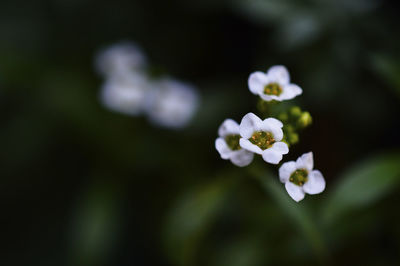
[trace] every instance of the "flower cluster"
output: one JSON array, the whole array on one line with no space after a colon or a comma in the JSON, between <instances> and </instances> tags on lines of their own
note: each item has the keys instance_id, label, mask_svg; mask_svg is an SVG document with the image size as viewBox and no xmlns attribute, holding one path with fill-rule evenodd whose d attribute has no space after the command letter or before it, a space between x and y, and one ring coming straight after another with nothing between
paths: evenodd
<instances>
[{"instance_id":1,"label":"flower cluster","mask_svg":"<svg viewBox=\"0 0 400 266\"><path fill-rule=\"evenodd\" d=\"M300 108L295 106L285 110L274 111L274 107L282 101L291 99L303 93L298 85L290 83L289 71L283 66L273 66L265 73L257 71L251 74L248 81L249 90L260 97L259 108L266 118L262 119L250 112L244 116L239 124L231 119L226 119L219 128L218 133L219 137L215 140L215 146L222 159L229 160L237 166L242 167L249 165L253 160L255 154L261 155L265 162L276 165L280 163L284 155L289 153L289 146L299 142L298 132L311 124L312 120L311 115L307 112L302 112ZM309 152L298 158L296 162L289 162L283 163L279 170L280 181L284 184L289 195L296 201L303 200L305 193L312 194L321 193L325 188L325 181L321 173L317 170L313 170L313 153Z\"/></svg>"},{"instance_id":2,"label":"flower cluster","mask_svg":"<svg viewBox=\"0 0 400 266\"><path fill-rule=\"evenodd\" d=\"M199 97L196 89L192 86L169 77L164 77L157 79L151 79L147 70L147 58L138 46L132 43L123 42L106 48L98 53L95 60L95 66L97 71L105 80L100 93L100 99L104 106L111 110L128 115L134 116L145 114L153 124L163 127L170 128L181 128L187 126L197 110Z\"/></svg>"}]
</instances>

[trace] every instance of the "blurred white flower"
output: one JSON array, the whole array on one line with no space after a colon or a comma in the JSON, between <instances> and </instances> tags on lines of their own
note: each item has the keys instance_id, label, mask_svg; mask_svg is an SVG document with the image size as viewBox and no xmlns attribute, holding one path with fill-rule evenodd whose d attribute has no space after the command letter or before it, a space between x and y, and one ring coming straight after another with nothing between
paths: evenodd
<instances>
[{"instance_id":1,"label":"blurred white flower","mask_svg":"<svg viewBox=\"0 0 400 266\"><path fill-rule=\"evenodd\" d=\"M258 95L265 101L269 101L274 100L279 101L288 100L293 98L302 93L302 89L298 86L290 83L290 77L286 67L282 66L273 66L265 73L259 71L252 73L249 77L248 81L248 85L250 90L253 94Z\"/></svg>"},{"instance_id":2,"label":"blurred white flower","mask_svg":"<svg viewBox=\"0 0 400 266\"><path fill-rule=\"evenodd\" d=\"M180 128L184 127L188 124L195 113L197 111L199 98L197 90L191 86L176 80L165 78L152 84L152 90L148 96L146 106L147 114L151 122L162 127L175 128Z\"/></svg>"},{"instance_id":3,"label":"blurred white flower","mask_svg":"<svg viewBox=\"0 0 400 266\"><path fill-rule=\"evenodd\" d=\"M149 82L145 76L139 74L133 73L129 73L131 74L113 76L109 77L104 84L101 89L100 96L102 103L108 108L115 111L129 115L137 115L144 111L145 107L146 100L147 94L149 90Z\"/></svg>"},{"instance_id":4,"label":"blurred white flower","mask_svg":"<svg viewBox=\"0 0 400 266\"><path fill-rule=\"evenodd\" d=\"M238 123L231 119L226 119L219 128L218 133L219 137L215 140L215 146L217 150L220 154L222 159L229 160L234 164L240 167L248 166L252 161L254 156L253 153L241 148L239 142L240 136Z\"/></svg>"},{"instance_id":5,"label":"blurred white flower","mask_svg":"<svg viewBox=\"0 0 400 266\"><path fill-rule=\"evenodd\" d=\"M304 154L295 161L297 162L292 161L284 163L279 169L279 173L280 181L285 184L285 187L289 195L297 202L303 199L305 195L305 193L310 194L317 194L322 192L325 188L325 181L323 176L319 170L313 170L313 152L308 153Z\"/></svg>"},{"instance_id":6,"label":"blurred white flower","mask_svg":"<svg viewBox=\"0 0 400 266\"><path fill-rule=\"evenodd\" d=\"M133 71L141 70L145 67L146 63L146 58L144 54L138 46L133 43L129 42L122 42L113 45L102 50L98 53L95 59L95 65L96 69L99 73L105 77L108 77L116 75L124 75Z\"/></svg>"},{"instance_id":7,"label":"blurred white flower","mask_svg":"<svg viewBox=\"0 0 400 266\"><path fill-rule=\"evenodd\" d=\"M260 154L266 162L273 164L278 164L282 160L282 156L290 151L289 150L287 144L281 141L283 137L283 133L282 129L283 125L280 121L274 118L269 118L262 120L253 113L248 113L243 117L239 128L241 137L240 142L241 147L254 153Z\"/></svg>"}]
</instances>

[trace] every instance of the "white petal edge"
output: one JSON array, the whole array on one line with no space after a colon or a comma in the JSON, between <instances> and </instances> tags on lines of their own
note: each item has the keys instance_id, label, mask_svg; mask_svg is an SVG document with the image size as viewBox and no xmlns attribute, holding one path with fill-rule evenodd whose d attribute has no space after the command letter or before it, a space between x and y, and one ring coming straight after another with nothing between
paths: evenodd
<instances>
[{"instance_id":1,"label":"white petal edge","mask_svg":"<svg viewBox=\"0 0 400 266\"><path fill-rule=\"evenodd\" d=\"M270 124L272 124L277 127L281 128L283 127L283 123L279 120L274 118L268 118L263 121L264 122Z\"/></svg>"},{"instance_id":2,"label":"white petal edge","mask_svg":"<svg viewBox=\"0 0 400 266\"><path fill-rule=\"evenodd\" d=\"M295 98L297 96L302 94L302 90L298 85L294 84L288 84L283 87L283 91L281 95L279 96L281 99L282 100L287 100Z\"/></svg>"},{"instance_id":3,"label":"white petal edge","mask_svg":"<svg viewBox=\"0 0 400 266\"><path fill-rule=\"evenodd\" d=\"M283 163L281 167L279 169L279 177L281 182L284 183L288 182L291 174L295 171L296 171L296 164L294 161L290 161L290 162Z\"/></svg>"},{"instance_id":4,"label":"white petal edge","mask_svg":"<svg viewBox=\"0 0 400 266\"><path fill-rule=\"evenodd\" d=\"M283 137L283 132L281 128L276 126L273 124L264 121L260 124L260 130L266 132L270 132L272 133L275 140L276 141L281 141Z\"/></svg>"},{"instance_id":5,"label":"white petal edge","mask_svg":"<svg viewBox=\"0 0 400 266\"><path fill-rule=\"evenodd\" d=\"M221 125L218 130L218 134L220 137L224 137L228 135L235 134L239 135L239 124L235 121L229 118L225 120L224 121Z\"/></svg>"},{"instance_id":6,"label":"white petal edge","mask_svg":"<svg viewBox=\"0 0 400 266\"><path fill-rule=\"evenodd\" d=\"M302 188L302 187L296 185L291 182L286 182L285 185L285 187L290 197L297 202L302 201L300 200L304 199L305 193Z\"/></svg>"},{"instance_id":7,"label":"white petal edge","mask_svg":"<svg viewBox=\"0 0 400 266\"><path fill-rule=\"evenodd\" d=\"M303 186L304 191L309 194L318 194L324 191L326 185L325 180L321 172L317 170L315 170L310 173L309 174L309 179Z\"/></svg>"},{"instance_id":8,"label":"white petal edge","mask_svg":"<svg viewBox=\"0 0 400 266\"><path fill-rule=\"evenodd\" d=\"M296 168L299 169L305 168L306 169L310 171L312 170L314 166L313 159L313 154L311 151L300 156L296 161Z\"/></svg>"},{"instance_id":9,"label":"white petal edge","mask_svg":"<svg viewBox=\"0 0 400 266\"><path fill-rule=\"evenodd\" d=\"M263 152L263 150L259 147L253 144L247 139L241 138L239 142L240 146L244 149L261 155Z\"/></svg>"},{"instance_id":10,"label":"white petal edge","mask_svg":"<svg viewBox=\"0 0 400 266\"><path fill-rule=\"evenodd\" d=\"M247 113L242 119L239 128L240 133L241 137L246 138L244 139L249 139L255 131L259 130L262 121L259 117L252 113Z\"/></svg>"},{"instance_id":11,"label":"white petal edge","mask_svg":"<svg viewBox=\"0 0 400 266\"><path fill-rule=\"evenodd\" d=\"M260 94L263 92L264 86L268 83L268 79L266 74L262 72L258 71L251 73L248 80L248 82L249 90L254 94Z\"/></svg>"},{"instance_id":12,"label":"white petal edge","mask_svg":"<svg viewBox=\"0 0 400 266\"><path fill-rule=\"evenodd\" d=\"M272 164L278 164L282 159L282 154L279 152L271 148L267 149L262 152L262 157L264 160L265 161Z\"/></svg>"},{"instance_id":13,"label":"white petal edge","mask_svg":"<svg viewBox=\"0 0 400 266\"><path fill-rule=\"evenodd\" d=\"M265 101L273 101L271 100L281 101L280 97L275 95L268 95L262 92L258 94L260 95L259 96Z\"/></svg>"},{"instance_id":14,"label":"white petal edge","mask_svg":"<svg viewBox=\"0 0 400 266\"><path fill-rule=\"evenodd\" d=\"M269 148L277 152L278 152L283 155L288 153L289 151L288 145L286 143L282 142L275 142L271 148Z\"/></svg>"},{"instance_id":15,"label":"white petal edge","mask_svg":"<svg viewBox=\"0 0 400 266\"><path fill-rule=\"evenodd\" d=\"M286 67L282 65L275 65L277 66L273 66L268 70L267 74L269 78L271 81L279 83L280 85L284 85L288 84L290 80L290 76L288 71Z\"/></svg>"},{"instance_id":16,"label":"white petal edge","mask_svg":"<svg viewBox=\"0 0 400 266\"><path fill-rule=\"evenodd\" d=\"M243 167L249 165L252 161L254 157L254 155L253 153L243 149L239 150L232 153L232 155L230 159L233 164L239 167Z\"/></svg>"},{"instance_id":17,"label":"white petal edge","mask_svg":"<svg viewBox=\"0 0 400 266\"><path fill-rule=\"evenodd\" d=\"M216 150L220 153L221 158L227 160L225 159L229 159L231 157L232 151L227 145L224 139L220 137L221 138L217 138L215 142L215 146Z\"/></svg>"}]
</instances>

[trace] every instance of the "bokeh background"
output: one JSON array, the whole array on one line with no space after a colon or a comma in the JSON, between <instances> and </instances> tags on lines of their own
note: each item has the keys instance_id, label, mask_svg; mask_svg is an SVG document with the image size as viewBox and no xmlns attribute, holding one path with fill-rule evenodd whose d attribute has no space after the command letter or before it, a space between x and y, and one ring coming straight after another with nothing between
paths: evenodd
<instances>
[{"instance_id":1,"label":"bokeh background","mask_svg":"<svg viewBox=\"0 0 400 266\"><path fill-rule=\"evenodd\" d=\"M248 0L88 1L66 0L44 1L2 0L0 4L0 143L1 265L219 265L240 266L263 265L395 265L400 264L400 126L400 63L399 2L395 0ZM284 159L289 160L309 151L314 151L315 167L323 172L328 186L323 194L307 197L298 204L291 200L277 178L277 168L266 166L262 177L256 180L247 168L241 169L220 158L214 147L218 126L227 117L237 120L250 111L256 112L256 97L247 90L248 74L257 70L265 71L275 63L288 66L293 81L303 88L304 94L293 101L313 115L313 125L301 134L301 140ZM93 60L98 49L122 40L135 41L146 52L153 72L172 75L198 87L202 100L198 112L189 127L178 131L157 128L142 117L130 117L109 111L100 104L98 95L102 80L94 71Z\"/></svg>"}]
</instances>

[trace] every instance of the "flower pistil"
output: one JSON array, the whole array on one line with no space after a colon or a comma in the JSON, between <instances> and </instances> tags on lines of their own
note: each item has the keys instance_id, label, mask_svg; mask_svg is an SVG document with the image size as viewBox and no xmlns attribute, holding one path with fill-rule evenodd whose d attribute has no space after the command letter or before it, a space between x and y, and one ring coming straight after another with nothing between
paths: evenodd
<instances>
[{"instance_id":1,"label":"flower pistil","mask_svg":"<svg viewBox=\"0 0 400 266\"><path fill-rule=\"evenodd\" d=\"M268 95L274 95L279 96L282 92L283 91L281 86L277 83L275 81L264 86L264 93Z\"/></svg>"},{"instance_id":2,"label":"flower pistil","mask_svg":"<svg viewBox=\"0 0 400 266\"><path fill-rule=\"evenodd\" d=\"M271 147L275 142L275 140L272 133L271 132L257 131L253 133L253 134L249 140L251 143L256 145L262 149L263 150L265 150Z\"/></svg>"},{"instance_id":3,"label":"flower pistil","mask_svg":"<svg viewBox=\"0 0 400 266\"><path fill-rule=\"evenodd\" d=\"M297 169L297 170L293 172L290 176L289 181L299 186L303 186L308 180L308 171L305 169Z\"/></svg>"}]
</instances>

